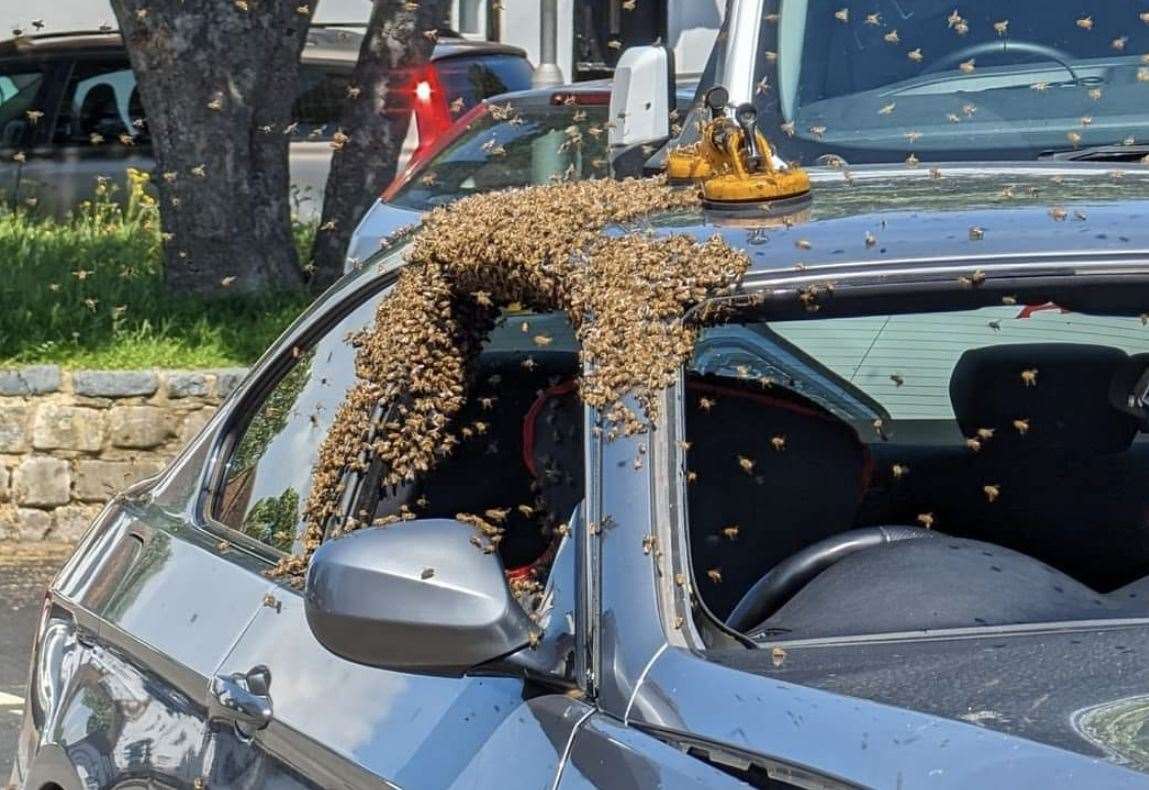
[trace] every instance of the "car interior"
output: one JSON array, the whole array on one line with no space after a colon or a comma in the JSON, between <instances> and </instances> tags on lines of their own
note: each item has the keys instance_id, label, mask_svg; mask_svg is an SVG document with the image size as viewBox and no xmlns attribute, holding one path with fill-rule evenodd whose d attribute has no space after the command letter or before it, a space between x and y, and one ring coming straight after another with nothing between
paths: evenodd
<instances>
[{"instance_id":1,"label":"car interior","mask_svg":"<svg viewBox=\"0 0 1149 790\"><path fill-rule=\"evenodd\" d=\"M1149 381L1149 353L1132 353L1101 341L968 344L941 361L933 408L943 399L948 408L944 421L900 420L888 413L881 424L844 413L841 403L877 403L883 396L833 399L827 386L804 386L804 380L837 380L842 388L858 388L812 358L779 377L750 376L745 368L687 371L685 402L686 443L684 473L694 587L701 609L728 628L756 639L792 639L1134 617L1149 615L1149 415L1140 409ZM455 421L463 440L447 460L411 486L386 491L376 486L365 508L376 516L453 517L476 514L504 529L499 550L512 577L530 572L542 580L566 522L583 495L583 417L575 383L579 363L573 341L565 350L487 349L479 359L470 400ZM924 398L890 384L907 403Z\"/></svg>"}]
</instances>

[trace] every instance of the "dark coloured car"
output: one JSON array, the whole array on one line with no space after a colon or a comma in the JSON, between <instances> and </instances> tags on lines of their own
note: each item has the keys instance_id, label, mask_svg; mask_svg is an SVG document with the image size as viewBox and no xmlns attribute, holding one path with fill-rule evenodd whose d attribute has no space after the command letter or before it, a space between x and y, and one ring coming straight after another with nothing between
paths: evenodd
<instances>
[{"instance_id":1,"label":"dark coloured car","mask_svg":"<svg viewBox=\"0 0 1149 790\"><path fill-rule=\"evenodd\" d=\"M13 782L30 790L112 787L946 787L1145 787L1149 764L1144 725L1149 718L1149 328L1149 173L1079 164L1035 163L923 170L858 168L854 180L816 178L811 206L785 220L687 211L649 219L642 232L719 236L751 258L740 292L710 301L725 322L701 328L692 360L657 398L661 416L649 432L609 441L575 393L579 348L564 315L512 313L486 339L459 424L484 427L432 469L404 486L380 486L381 471L368 463L343 490L345 517L389 523L323 541L303 592L265 575L286 552L298 551L316 454L354 377L352 334L369 326L404 262L402 243L342 280L285 333L206 429L160 477L135 486L108 505L51 587L43 608ZM506 538L495 552L478 551L456 515L505 508ZM507 585L531 569L544 573L544 591L524 610Z\"/></svg>"},{"instance_id":2,"label":"dark coloured car","mask_svg":"<svg viewBox=\"0 0 1149 790\"><path fill-rule=\"evenodd\" d=\"M38 198L42 208L62 213L91 195L97 175L123 182L127 167L149 170L153 165L145 113L119 33L72 33L21 37L0 43L0 191L9 199ZM359 30L313 26L303 53L291 135L290 164L301 215L318 215L330 162L332 137L337 130L362 39ZM529 87L532 70L521 50L501 44L444 37L436 45L431 62L410 76L411 111L415 117L404 145L404 158L429 146L452 122L487 96ZM12 159L23 153L23 163Z\"/></svg>"}]
</instances>

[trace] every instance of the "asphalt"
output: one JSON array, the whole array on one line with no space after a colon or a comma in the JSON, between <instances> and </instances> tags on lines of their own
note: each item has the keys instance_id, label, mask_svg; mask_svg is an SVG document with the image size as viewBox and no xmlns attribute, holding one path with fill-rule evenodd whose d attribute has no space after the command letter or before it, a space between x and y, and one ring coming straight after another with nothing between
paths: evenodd
<instances>
[{"instance_id":1,"label":"asphalt","mask_svg":"<svg viewBox=\"0 0 1149 790\"><path fill-rule=\"evenodd\" d=\"M45 589L62 563L69 557L73 547L68 544L7 544L0 541L0 787L7 783L21 722L31 647Z\"/></svg>"}]
</instances>

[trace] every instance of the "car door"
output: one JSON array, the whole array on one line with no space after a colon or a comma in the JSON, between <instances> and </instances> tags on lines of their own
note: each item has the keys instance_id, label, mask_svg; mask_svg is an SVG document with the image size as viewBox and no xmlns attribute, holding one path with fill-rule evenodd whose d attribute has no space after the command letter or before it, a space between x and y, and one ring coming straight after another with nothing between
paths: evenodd
<instances>
[{"instance_id":1,"label":"car door","mask_svg":"<svg viewBox=\"0 0 1149 790\"><path fill-rule=\"evenodd\" d=\"M376 787L381 783L412 788L503 786L546 787L553 785L574 729L592 709L573 687L574 553L564 541L555 554L545 599L550 602L540 645L530 655L537 665L532 681L508 674L440 677L373 668L342 659L320 644L309 629L301 593L286 583L276 586L218 672L237 676L263 665L270 671L270 725L254 733L249 759L271 770L302 773L323 786ZM499 403L512 412L487 411L485 435L474 451L459 449L433 471L439 476L420 490L451 517L459 509L483 511L443 501L464 488L467 496L483 495L485 488L516 484L526 439L523 421L546 378L546 361L539 361L535 378L518 385L503 381ZM352 374L349 352L342 327L330 332L334 344L330 357L323 343L315 361L338 366L320 368L339 393ZM262 491L257 495L283 502L278 485L241 482L234 476L235 486L220 488L222 518L235 522L229 491ZM311 464L283 456L283 478L311 476ZM499 359L508 377L521 367L516 350L502 347ZM531 331L520 332L518 318L509 332L531 346ZM366 495L348 507L362 514ZM294 406L306 415L311 406L298 400ZM448 480L459 487L444 494ZM569 449L578 455L582 444L572 444ZM577 354L571 352L570 364L577 366ZM317 435L331 424L327 416Z\"/></svg>"}]
</instances>

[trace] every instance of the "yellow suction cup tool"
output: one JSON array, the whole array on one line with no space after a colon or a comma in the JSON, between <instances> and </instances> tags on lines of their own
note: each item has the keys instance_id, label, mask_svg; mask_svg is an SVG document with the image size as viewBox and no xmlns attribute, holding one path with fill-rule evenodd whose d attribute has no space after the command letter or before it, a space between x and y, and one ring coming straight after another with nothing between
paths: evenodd
<instances>
[{"instance_id":1,"label":"yellow suction cup tool","mask_svg":"<svg viewBox=\"0 0 1149 790\"><path fill-rule=\"evenodd\" d=\"M697 143L670 151L667 162L667 175L670 182L701 181L704 208L721 211L750 210L769 213L787 210L810 201L810 179L800 167L785 165L776 158L769 143L757 127L757 113L752 104L743 104L736 108L733 120L724 115L728 94L724 88L716 87L707 92L706 102L712 116L703 129L701 138Z\"/></svg>"}]
</instances>

